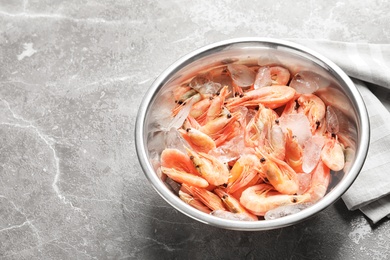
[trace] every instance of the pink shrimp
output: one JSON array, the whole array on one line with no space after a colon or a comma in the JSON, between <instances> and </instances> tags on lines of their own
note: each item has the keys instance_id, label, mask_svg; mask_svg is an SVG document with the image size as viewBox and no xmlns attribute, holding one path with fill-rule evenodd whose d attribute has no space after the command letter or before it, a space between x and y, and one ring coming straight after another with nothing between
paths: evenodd
<instances>
[{"instance_id":1,"label":"pink shrimp","mask_svg":"<svg viewBox=\"0 0 390 260\"><path fill-rule=\"evenodd\" d=\"M267 155L264 153L257 150L257 152L260 158L262 166L262 170L267 178L269 182L275 189L281 193L286 194L294 194L298 192L299 186L296 172L285 162L276 158L269 154Z\"/></svg>"},{"instance_id":2,"label":"pink shrimp","mask_svg":"<svg viewBox=\"0 0 390 260\"><path fill-rule=\"evenodd\" d=\"M197 175L192 174L184 171L177 170L174 168L166 168L168 167L161 166L161 171L164 173L173 180L177 182L182 184L185 183L189 185L198 187L202 188L206 188L210 185L209 184L205 179Z\"/></svg>"},{"instance_id":3,"label":"pink shrimp","mask_svg":"<svg viewBox=\"0 0 390 260\"><path fill-rule=\"evenodd\" d=\"M239 201L244 207L252 213L259 216L264 216L266 212L272 209L282 206L289 205L306 202L310 196L306 195L291 195L283 194L275 190L271 185L267 184L257 184L246 189L242 194Z\"/></svg>"},{"instance_id":4,"label":"pink shrimp","mask_svg":"<svg viewBox=\"0 0 390 260\"><path fill-rule=\"evenodd\" d=\"M257 72L254 84L255 89L268 86L275 85L287 85L290 79L290 74L289 70L283 67L279 66L266 66L259 68L258 72Z\"/></svg>"},{"instance_id":5,"label":"pink shrimp","mask_svg":"<svg viewBox=\"0 0 390 260\"><path fill-rule=\"evenodd\" d=\"M191 128L199 130L201 127L201 126L197 120L190 115L189 114L183 124L183 129Z\"/></svg>"},{"instance_id":6,"label":"pink shrimp","mask_svg":"<svg viewBox=\"0 0 390 260\"><path fill-rule=\"evenodd\" d=\"M173 93L175 100L176 103L181 103L188 99L190 97L198 93L198 92L192 89L187 83L176 88L174 92Z\"/></svg>"},{"instance_id":7,"label":"pink shrimp","mask_svg":"<svg viewBox=\"0 0 390 260\"><path fill-rule=\"evenodd\" d=\"M296 114L298 111L299 104L297 102L295 98L294 98L287 102L284 108L281 116L287 115L290 114ZM298 97L300 96L296 95L298 99Z\"/></svg>"},{"instance_id":8,"label":"pink shrimp","mask_svg":"<svg viewBox=\"0 0 390 260\"><path fill-rule=\"evenodd\" d=\"M219 196L212 192L202 188L198 188L193 186L183 185L187 190L189 190L193 197L197 198L198 199L205 205L210 209L213 211L218 210L226 210L226 209L222 201Z\"/></svg>"},{"instance_id":9,"label":"pink shrimp","mask_svg":"<svg viewBox=\"0 0 390 260\"><path fill-rule=\"evenodd\" d=\"M252 147L263 146L265 142L265 139L268 135L271 130L273 124L278 117L277 113L273 110L265 107L261 104L259 104L259 108L255 115L251 119L248 123L245 128L245 133L244 138L246 145Z\"/></svg>"},{"instance_id":10,"label":"pink shrimp","mask_svg":"<svg viewBox=\"0 0 390 260\"><path fill-rule=\"evenodd\" d=\"M286 162L295 172L300 173L304 171L302 171L303 155L303 150L298 141L296 137L292 135L292 131L288 127L286 135L286 144L285 149L286 147L285 160Z\"/></svg>"},{"instance_id":11,"label":"pink shrimp","mask_svg":"<svg viewBox=\"0 0 390 260\"><path fill-rule=\"evenodd\" d=\"M194 166L189 156L177 149L169 148L167 148L163 150L160 158L161 162L161 166L168 168L173 168L177 170L198 175L198 172Z\"/></svg>"},{"instance_id":12,"label":"pink shrimp","mask_svg":"<svg viewBox=\"0 0 390 260\"><path fill-rule=\"evenodd\" d=\"M242 214L249 218L250 219L255 220L259 220L257 216L247 211L241 204L238 200L223 190L217 187L214 191L221 199L225 206L230 212L238 214Z\"/></svg>"},{"instance_id":13,"label":"pink shrimp","mask_svg":"<svg viewBox=\"0 0 390 260\"><path fill-rule=\"evenodd\" d=\"M191 195L184 191L183 187L182 189L179 190L179 198L189 205L207 214L211 213L212 211L197 198L195 198Z\"/></svg>"},{"instance_id":14,"label":"pink shrimp","mask_svg":"<svg viewBox=\"0 0 390 260\"><path fill-rule=\"evenodd\" d=\"M222 134L227 127L239 118L239 114L237 113L229 113L225 115L222 115L210 121L201 127L199 130L213 138L214 137L215 139L218 135Z\"/></svg>"},{"instance_id":15,"label":"pink shrimp","mask_svg":"<svg viewBox=\"0 0 390 260\"><path fill-rule=\"evenodd\" d=\"M317 96L313 94L303 94L298 98L298 102L300 106L298 111L302 111L308 118L310 122L311 128L312 133L314 134L318 128L320 128L324 123L325 115L326 111L326 107L323 101Z\"/></svg>"},{"instance_id":16,"label":"pink shrimp","mask_svg":"<svg viewBox=\"0 0 390 260\"><path fill-rule=\"evenodd\" d=\"M192 107L190 111L190 116L191 116L196 119L200 122L204 122L206 119L207 112L211 105L212 101L212 97L208 97L210 98L205 98L195 103Z\"/></svg>"},{"instance_id":17,"label":"pink shrimp","mask_svg":"<svg viewBox=\"0 0 390 260\"><path fill-rule=\"evenodd\" d=\"M211 184L217 186L227 183L229 175L229 171L226 165L213 156L205 153L200 152L198 153L189 149L186 149L194 165L200 176L207 180Z\"/></svg>"},{"instance_id":18,"label":"pink shrimp","mask_svg":"<svg viewBox=\"0 0 390 260\"><path fill-rule=\"evenodd\" d=\"M324 197L328 188L331 178L330 169L321 161L320 160L316 167L311 174L311 182L309 190L303 195L309 195L309 197L308 201L313 202L313 203L318 201L319 200Z\"/></svg>"},{"instance_id":19,"label":"pink shrimp","mask_svg":"<svg viewBox=\"0 0 390 260\"><path fill-rule=\"evenodd\" d=\"M236 191L246 187L252 183L256 183L263 177L259 172L261 166L259 158L253 154L244 154L236 161L231 169L227 185L226 191L230 193L235 193Z\"/></svg>"},{"instance_id":20,"label":"pink shrimp","mask_svg":"<svg viewBox=\"0 0 390 260\"><path fill-rule=\"evenodd\" d=\"M201 94L192 89L191 89L182 96L181 96L179 100L176 100L177 105L176 106L172 111L172 115L175 116L180 112L190 99L193 104L194 104L200 101L204 98Z\"/></svg>"},{"instance_id":21,"label":"pink shrimp","mask_svg":"<svg viewBox=\"0 0 390 260\"><path fill-rule=\"evenodd\" d=\"M333 136L335 137L328 137L323 148L322 147L321 155L321 159L331 170L335 171L339 171L343 169L345 164L345 158L343 148L339 141L338 140L336 135Z\"/></svg>"},{"instance_id":22,"label":"pink shrimp","mask_svg":"<svg viewBox=\"0 0 390 260\"><path fill-rule=\"evenodd\" d=\"M207 111L206 121L208 122L214 119L221 114L222 109L226 98L230 93L228 89L228 86L224 86L219 92L219 94L213 98L209 107Z\"/></svg>"},{"instance_id":23,"label":"pink shrimp","mask_svg":"<svg viewBox=\"0 0 390 260\"><path fill-rule=\"evenodd\" d=\"M272 66L269 68L272 82L273 85L287 85L290 79L290 73L288 69L281 66Z\"/></svg>"},{"instance_id":24,"label":"pink shrimp","mask_svg":"<svg viewBox=\"0 0 390 260\"><path fill-rule=\"evenodd\" d=\"M236 136L241 130L241 124L240 119L244 117L243 115L243 111L239 109L231 114L225 109L228 113L224 112L220 116L200 127L199 130L208 135L215 141L217 147L221 146L224 143L230 140Z\"/></svg>"},{"instance_id":25,"label":"pink shrimp","mask_svg":"<svg viewBox=\"0 0 390 260\"><path fill-rule=\"evenodd\" d=\"M241 126L239 121L237 120L235 121L234 121L225 128L224 132L217 137L215 139L216 146L219 147L229 141L238 136L241 131Z\"/></svg>"},{"instance_id":26,"label":"pink shrimp","mask_svg":"<svg viewBox=\"0 0 390 260\"><path fill-rule=\"evenodd\" d=\"M295 90L287 86L274 86L264 87L246 92L242 96L232 98L228 100L226 105L228 109L232 109L241 106L258 106L260 103L267 107L274 109L280 107L284 105L292 99L295 95Z\"/></svg>"},{"instance_id":27,"label":"pink shrimp","mask_svg":"<svg viewBox=\"0 0 390 260\"><path fill-rule=\"evenodd\" d=\"M198 152L203 152L207 153L211 150L217 147L213 139L201 131L194 128L187 128L186 130L183 129L179 129L180 134L182 135L184 139L188 142L193 149Z\"/></svg>"}]
</instances>

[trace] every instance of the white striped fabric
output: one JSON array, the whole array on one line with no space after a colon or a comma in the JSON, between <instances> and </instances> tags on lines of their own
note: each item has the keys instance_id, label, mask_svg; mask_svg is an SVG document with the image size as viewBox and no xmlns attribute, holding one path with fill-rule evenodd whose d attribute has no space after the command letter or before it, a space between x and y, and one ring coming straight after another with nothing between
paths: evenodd
<instances>
[{"instance_id":1,"label":"white striped fabric","mask_svg":"<svg viewBox=\"0 0 390 260\"><path fill-rule=\"evenodd\" d=\"M347 207L351 210L359 209L369 218L375 223L387 216L390 216L390 100L390 44L378 44L356 43L338 42L322 40L296 39L288 39L308 47L328 58L342 68L353 80L361 93L367 107L370 119L371 135L369 153L362 170L356 180L347 192L342 197Z\"/></svg>"},{"instance_id":2,"label":"white striped fabric","mask_svg":"<svg viewBox=\"0 0 390 260\"><path fill-rule=\"evenodd\" d=\"M388 195L375 201L361 208L360 210L374 222L372 223L376 223L379 221L385 216L386 216L390 217L389 213L390 211L390 195Z\"/></svg>"},{"instance_id":3,"label":"white striped fabric","mask_svg":"<svg viewBox=\"0 0 390 260\"><path fill-rule=\"evenodd\" d=\"M359 43L339 42L323 40L297 39L289 39L316 51L331 60L339 66L351 77L370 83L375 84L390 89L390 44L375 44Z\"/></svg>"}]
</instances>

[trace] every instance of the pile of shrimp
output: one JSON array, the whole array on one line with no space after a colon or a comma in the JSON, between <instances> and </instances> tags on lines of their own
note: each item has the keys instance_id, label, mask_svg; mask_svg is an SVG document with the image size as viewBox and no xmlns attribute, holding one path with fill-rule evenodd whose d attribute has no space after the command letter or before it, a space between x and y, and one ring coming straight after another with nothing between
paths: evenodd
<instances>
[{"instance_id":1,"label":"pile of shrimp","mask_svg":"<svg viewBox=\"0 0 390 260\"><path fill-rule=\"evenodd\" d=\"M186 203L203 212L224 218L248 221L262 220L267 213L278 208L293 205L311 205L321 199L327 192L333 173L342 170L345 164L345 146L338 135L340 113L335 108L326 105L316 92L321 87L310 76L310 72L304 71L292 75L288 69L280 65L262 66L253 66L232 63L197 74L187 82L177 86L173 92L176 104L172 112L172 117L182 116L185 110L185 119L177 131L183 142L183 147L166 147L162 152L160 158L160 169L163 177L172 180L179 185L178 195Z\"/></svg>"}]
</instances>

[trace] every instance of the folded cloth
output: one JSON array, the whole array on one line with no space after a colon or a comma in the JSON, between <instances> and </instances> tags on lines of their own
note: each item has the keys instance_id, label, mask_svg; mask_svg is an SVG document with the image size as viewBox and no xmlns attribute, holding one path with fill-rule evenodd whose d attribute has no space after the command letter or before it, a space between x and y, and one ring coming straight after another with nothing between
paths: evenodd
<instances>
[{"instance_id":1,"label":"folded cloth","mask_svg":"<svg viewBox=\"0 0 390 260\"><path fill-rule=\"evenodd\" d=\"M353 184L342 197L342 198L349 210L359 209L370 219L375 223L387 216L390 217L390 107L390 44L377 44L340 42L321 40L289 39L316 51L334 62L350 76L359 90L366 105L369 115L371 132L370 145L367 157L363 167L359 175Z\"/></svg>"}]
</instances>

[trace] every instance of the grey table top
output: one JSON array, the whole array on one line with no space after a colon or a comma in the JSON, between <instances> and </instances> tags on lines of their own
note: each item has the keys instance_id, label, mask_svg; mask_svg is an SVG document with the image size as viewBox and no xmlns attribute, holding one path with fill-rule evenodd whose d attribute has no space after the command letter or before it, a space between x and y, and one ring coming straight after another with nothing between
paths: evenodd
<instances>
[{"instance_id":1,"label":"grey table top","mask_svg":"<svg viewBox=\"0 0 390 260\"><path fill-rule=\"evenodd\" d=\"M217 41L235 37L250 36L323 39L342 41L382 43L390 40L389 14L390 8L389 1L285 1L181 1L177 0L157 1L133 0L105 1L101 0L81 1L25 1L0 0L0 245L0 259L239 259L388 259L390 255L390 223L387 219L374 226L359 211L349 212L341 200L309 220L291 227L263 232L242 232L223 230L199 223L178 212L161 199L147 181L138 162L134 146L134 125L138 107L147 88L166 67L183 55L199 47Z\"/></svg>"}]
</instances>

